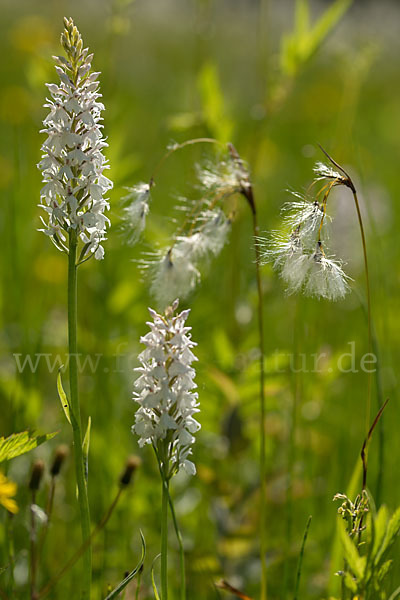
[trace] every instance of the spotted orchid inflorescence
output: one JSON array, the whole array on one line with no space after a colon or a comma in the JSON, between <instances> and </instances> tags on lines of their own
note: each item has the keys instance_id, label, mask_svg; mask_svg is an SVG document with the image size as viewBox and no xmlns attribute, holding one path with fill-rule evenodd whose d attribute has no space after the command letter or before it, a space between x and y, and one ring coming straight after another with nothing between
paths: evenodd
<instances>
[{"instance_id":1,"label":"spotted orchid inflorescence","mask_svg":"<svg viewBox=\"0 0 400 600\"><path fill-rule=\"evenodd\" d=\"M48 136L42 146L43 155L38 167L42 172L44 185L41 191L41 207L46 211L47 219L41 218L44 228L40 230L50 237L58 249L68 252L68 236L72 231L83 245L80 255L80 261L94 254L96 259L103 259L104 250L101 244L106 238L106 227L111 223L104 213L109 209L109 203L104 196L112 187L112 182L103 174L108 165L102 150L107 146L102 134L101 116L104 106L100 101L98 74L90 69L93 57L83 45L82 37L71 19L65 19L65 28L60 40L67 56L54 57L56 64L56 70L60 79L60 84L47 84L51 98L44 104L50 111L44 122L45 128L41 131Z\"/></svg>"},{"instance_id":2,"label":"spotted orchid inflorescence","mask_svg":"<svg viewBox=\"0 0 400 600\"><path fill-rule=\"evenodd\" d=\"M141 338L141 342L147 347L139 356L141 366L136 369L139 375L134 384L134 399L139 405L132 430L139 438L139 446L152 443L167 479L182 467L188 474L195 474L196 470L193 462L189 459L195 439L193 434L200 429L200 425L193 416L199 412L198 394L194 391L197 386L194 381L195 371L191 364L197 360L191 349L196 345L191 339L190 330L185 324L190 311L186 310L175 315L178 305L177 299L162 315L149 308L153 321L148 323L151 331Z\"/></svg>"}]
</instances>

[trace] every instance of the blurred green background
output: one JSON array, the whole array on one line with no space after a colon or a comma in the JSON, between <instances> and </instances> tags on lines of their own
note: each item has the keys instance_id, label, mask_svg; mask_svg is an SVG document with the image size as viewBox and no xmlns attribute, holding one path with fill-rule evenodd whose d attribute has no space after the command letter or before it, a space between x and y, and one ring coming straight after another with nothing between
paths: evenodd
<instances>
[{"instance_id":1,"label":"blurred green background","mask_svg":"<svg viewBox=\"0 0 400 600\"><path fill-rule=\"evenodd\" d=\"M376 499L394 509L400 502L397 369L399 361L399 244L398 163L400 151L399 3L366 1L310 3L287 0L208 0L1 1L0 60L1 325L0 342L1 435L32 428L60 434L35 452L47 462L60 441L70 444L72 438L57 397L56 376L41 358L37 369L18 370L14 354L66 355L66 260L38 230L39 214L41 122L44 117L45 82L57 81L51 55L58 54L63 15L72 16L94 55L94 68L101 71L110 175L115 185L111 195L111 226L104 262L91 261L79 271L79 350L99 361L94 373L88 364L79 380L84 421L92 416L89 485L93 522L99 521L116 491L118 476L128 455L138 452L144 461L133 488L126 493L105 532L95 541L95 598L104 598L108 584L115 585L136 562L140 552L139 527L143 530L149 549L143 580L143 598L150 597L150 563L159 550L160 485L151 449L140 451L130 431L135 409L131 396L140 335L146 333L147 308L153 302L135 261L171 236L176 196L196 194L196 164L213 157L211 148L197 146L175 153L158 174L147 232L138 247L127 247L118 232L124 186L148 180L169 143L203 135L233 142L251 168L262 230L278 228L280 207L287 199L286 188L302 191L311 182L314 162L322 158L316 144L321 143L355 177L365 218L371 271L373 314L379 354L379 371L373 397L374 414L382 398L391 398L380 428L375 433L370 452L369 486ZM368 350L362 251L354 206L348 190L336 190L330 198L332 251L346 262L354 291L339 304L285 296L283 286L270 267L264 267L268 419L268 558L270 599L292 598L297 559L307 517L313 515L304 561L301 589L303 598L329 598L339 581L329 576L337 506L331 502L334 494L346 490L362 444L367 383L365 372L340 372L337 358L354 347L356 366ZM257 598L260 575L258 555L258 431L256 291L250 213L240 199L229 245L209 268L195 294L185 304L192 309L189 320L197 346L201 429L193 451L199 474L195 478L176 477L172 490L187 549L188 597L192 600L230 596L212 585L222 577ZM80 543L71 458L56 492L55 512L40 580L44 584ZM14 520L17 561L15 573L22 599L27 579L28 511L27 483L32 455L14 460L7 474L18 483L19 513ZM303 352L310 372L314 355L324 353L319 372L293 373L297 353ZM55 599L73 597L75 569L50 595ZM172 589L178 585L178 555L171 550ZM399 585L400 548L388 587ZM0 535L4 543L6 516L2 513ZM37 503L44 505L47 491L44 484ZM7 580L7 572L0 574L0 588ZM379 470L379 455L384 457L383 472ZM126 600L135 596L133 583ZM171 530L171 548L177 547ZM342 363L351 368L349 356Z\"/></svg>"}]
</instances>

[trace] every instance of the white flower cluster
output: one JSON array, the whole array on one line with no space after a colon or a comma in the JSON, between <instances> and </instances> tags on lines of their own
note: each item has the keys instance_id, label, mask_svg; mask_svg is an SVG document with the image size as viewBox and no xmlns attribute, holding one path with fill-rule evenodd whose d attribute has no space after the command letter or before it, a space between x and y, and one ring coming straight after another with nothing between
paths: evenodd
<instances>
[{"instance_id":1,"label":"white flower cluster","mask_svg":"<svg viewBox=\"0 0 400 600\"><path fill-rule=\"evenodd\" d=\"M57 63L56 70L60 79L60 84L47 84L51 97L45 105L50 111L44 122L47 138L42 147L43 155L38 167L42 171L44 186L41 191L41 205L47 214L48 220L41 219L45 228L41 230L48 235L59 249L67 251L66 236L71 230L76 230L77 234L84 246L81 259L93 253L96 259L103 259L104 250L101 244L106 238L106 227L110 222L103 212L109 209L109 204L104 196L112 187L112 182L102 173L109 167L102 151L107 145L102 136L101 111L105 109L100 99L98 73L90 71L93 54L88 54L88 49L83 47L82 38L71 20L66 20L62 41L67 57L54 57Z\"/></svg>"},{"instance_id":2,"label":"white flower cluster","mask_svg":"<svg viewBox=\"0 0 400 600\"><path fill-rule=\"evenodd\" d=\"M167 466L170 476L182 467L188 474L196 474L195 464L187 458L193 453L191 448L195 440L193 434L200 429L200 425L193 416L199 411L198 394L193 391L197 386L194 381L195 371L191 365L193 361L197 360L191 350L196 344L191 340L190 329L185 323L190 311L186 310L175 316L178 305L177 299L162 315L151 309L149 311L153 321L148 323L151 331L141 338L141 342L147 347L139 356L141 367L134 369L140 373L134 384L134 399L139 405L132 431L139 436L139 445L152 444L161 458L168 463Z\"/></svg>"},{"instance_id":3,"label":"white flower cluster","mask_svg":"<svg viewBox=\"0 0 400 600\"><path fill-rule=\"evenodd\" d=\"M326 238L326 231L328 218L325 212L327 205L322 205L317 201L310 201L297 194L293 194L299 199L285 205L283 209L283 229L290 233L274 232L267 238L259 238L257 243L261 246L261 263L272 262L275 269L279 271L282 278L287 285L287 291L290 294L303 291L306 295L334 301L344 297L349 290L348 277L338 262L326 256L322 240Z\"/></svg>"}]
</instances>

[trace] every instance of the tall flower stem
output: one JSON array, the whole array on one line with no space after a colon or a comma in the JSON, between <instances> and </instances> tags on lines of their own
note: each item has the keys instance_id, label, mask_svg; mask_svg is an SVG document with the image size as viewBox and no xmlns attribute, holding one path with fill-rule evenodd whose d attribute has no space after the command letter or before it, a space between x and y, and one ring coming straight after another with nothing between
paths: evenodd
<instances>
[{"instance_id":1,"label":"tall flower stem","mask_svg":"<svg viewBox=\"0 0 400 600\"><path fill-rule=\"evenodd\" d=\"M265 364L264 329L263 306L263 296L260 265L261 259L261 255L259 243L260 234L256 204L252 185L242 160L234 146L228 143L228 149L232 158L237 165L242 175L240 182L240 192L247 201L252 214L253 241L255 252L255 260L257 291L257 312L259 347L259 382L260 404L260 444L259 465L260 487L260 550L261 572L261 591L260 600L267 600L267 591L266 536L266 448L265 422L266 412L265 387Z\"/></svg>"},{"instance_id":2,"label":"tall flower stem","mask_svg":"<svg viewBox=\"0 0 400 600\"><path fill-rule=\"evenodd\" d=\"M162 480L162 503L161 526L161 580L162 600L168 600L168 572L167 574L168 566L168 516L169 486L168 481L163 475Z\"/></svg>"},{"instance_id":3,"label":"tall flower stem","mask_svg":"<svg viewBox=\"0 0 400 600\"><path fill-rule=\"evenodd\" d=\"M254 198L252 186L248 185L243 188L242 193L247 200L252 213L253 239L255 251L255 259L257 290L257 313L259 344L259 376L260 408L260 452L259 459L260 481L260 549L261 571L261 600L267 600L267 576L266 553L266 535L265 531L266 521L266 448L265 421L266 412L265 401L265 363L263 304L263 296L260 265L260 248L258 242L260 234L256 206Z\"/></svg>"},{"instance_id":4,"label":"tall flower stem","mask_svg":"<svg viewBox=\"0 0 400 600\"><path fill-rule=\"evenodd\" d=\"M70 402L74 449L74 459L76 479L78 490L78 497L82 536L83 543L90 538L90 516L86 481L85 477L82 444L81 418L78 391L77 362L77 267L76 263L77 253L77 234L75 230L71 230L69 234L68 290L68 324L69 358ZM90 600L92 560L91 545L89 544L83 556L83 571L81 600Z\"/></svg>"},{"instance_id":5,"label":"tall flower stem","mask_svg":"<svg viewBox=\"0 0 400 600\"><path fill-rule=\"evenodd\" d=\"M371 354L373 349L372 318L371 309L371 301L370 284L368 262L366 243L363 222L356 190L352 189L353 196L356 208L362 242L366 283L367 312L368 330L368 353ZM363 489L366 489L366 485L368 457L368 451L369 441L368 434L370 427L371 401L372 387L372 370L369 368L368 375L368 381L366 409L366 419L365 426L367 443L365 450L365 464L366 466L363 477ZM381 480L383 471L383 463L382 458L383 452L380 452L380 458L378 479Z\"/></svg>"},{"instance_id":6,"label":"tall flower stem","mask_svg":"<svg viewBox=\"0 0 400 600\"><path fill-rule=\"evenodd\" d=\"M368 327L368 354L371 354L374 346L373 343L372 320L370 283L368 261L366 241L364 227L356 189L350 175L319 145L320 148L332 164L340 170L345 177L339 181L350 189L352 193L356 209L362 243L366 284L367 317ZM365 453L363 459L364 470L363 475L362 490L366 489L369 439L371 408L372 380L372 372L370 368L368 372L366 409L365 420L365 433L367 442L365 448ZM382 457L384 452L380 453L381 458L379 466L379 478L382 479L383 465Z\"/></svg>"},{"instance_id":7,"label":"tall flower stem","mask_svg":"<svg viewBox=\"0 0 400 600\"><path fill-rule=\"evenodd\" d=\"M168 492L168 497L170 509L175 531L179 547L180 560L181 582L181 587L180 600L186 600L186 584L185 563L185 559L183 542L181 533L178 524L173 503L171 496L169 492L169 488L167 488Z\"/></svg>"}]
</instances>

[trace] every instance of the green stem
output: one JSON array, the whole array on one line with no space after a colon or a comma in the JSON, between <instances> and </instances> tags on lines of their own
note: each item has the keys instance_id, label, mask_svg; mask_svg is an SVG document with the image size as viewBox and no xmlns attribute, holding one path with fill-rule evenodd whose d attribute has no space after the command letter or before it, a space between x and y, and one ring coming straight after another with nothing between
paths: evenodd
<instances>
[{"instance_id":1,"label":"green stem","mask_svg":"<svg viewBox=\"0 0 400 600\"><path fill-rule=\"evenodd\" d=\"M161 588L162 592L161 596L162 600L168 600L168 577L167 572L168 562L167 558L168 546L168 499L169 493L168 486L168 482L163 473L162 482L162 504L161 527Z\"/></svg>"},{"instance_id":2,"label":"green stem","mask_svg":"<svg viewBox=\"0 0 400 600\"><path fill-rule=\"evenodd\" d=\"M368 331L368 354L372 352L373 345L372 326L371 301L370 286L367 252L365 235L361 212L356 191L352 189L353 196L356 208L362 243L366 284L367 309ZM372 370L369 368L368 377L368 383L366 407L366 421L365 425L367 440L370 427L371 402L372 386ZM366 465L368 464L368 441L365 450L365 457ZM363 489L366 489L366 470L363 480Z\"/></svg>"},{"instance_id":3,"label":"green stem","mask_svg":"<svg viewBox=\"0 0 400 600\"><path fill-rule=\"evenodd\" d=\"M76 264L77 246L77 236L76 231L71 231L69 235L68 293L68 322L69 356L70 399L71 411L71 422L73 431L74 459L80 514L82 537L83 543L90 538L90 516L86 481L85 478L82 445L81 420L78 392L77 361L77 268ZM90 600L92 562L91 545L89 544L83 556L83 570L81 600Z\"/></svg>"},{"instance_id":4,"label":"green stem","mask_svg":"<svg viewBox=\"0 0 400 600\"><path fill-rule=\"evenodd\" d=\"M185 563L185 559L183 541L176 517L175 511L173 503L172 498L169 492L169 488L167 486L168 498L169 504L175 531L179 547L180 559L181 583L181 591L180 596L181 600L186 600L186 584Z\"/></svg>"},{"instance_id":5,"label":"green stem","mask_svg":"<svg viewBox=\"0 0 400 600\"><path fill-rule=\"evenodd\" d=\"M267 600L267 576L266 553L266 536L265 532L266 518L266 447L265 424L266 409L265 404L265 376L264 357L265 353L264 346L263 298L260 267L260 250L257 241L259 234L259 229L255 205L253 197L250 205L252 210L253 224L253 234L255 250L258 303L257 309L258 319L259 347L259 373L260 395L260 455L259 459L260 479L260 549L261 569L262 573L261 580L261 600Z\"/></svg>"}]
</instances>

